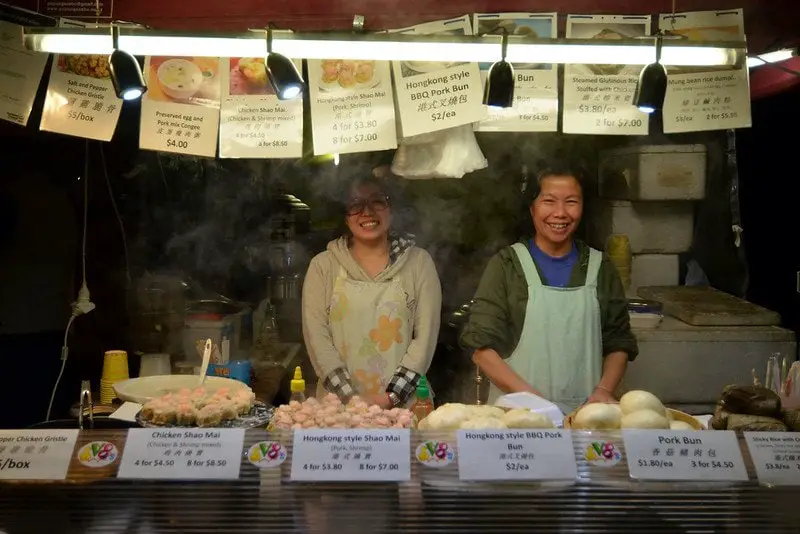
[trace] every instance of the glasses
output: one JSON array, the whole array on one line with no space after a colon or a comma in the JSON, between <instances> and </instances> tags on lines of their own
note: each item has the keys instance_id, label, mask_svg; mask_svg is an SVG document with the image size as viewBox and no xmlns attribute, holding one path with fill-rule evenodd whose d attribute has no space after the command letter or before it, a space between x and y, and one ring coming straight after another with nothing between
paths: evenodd
<instances>
[{"instance_id":1,"label":"glasses","mask_svg":"<svg viewBox=\"0 0 800 534\"><path fill-rule=\"evenodd\" d=\"M381 194L376 194L366 198L354 198L349 201L346 206L346 211L347 215L357 215L363 213L368 206L371 212L385 211L390 205L388 196Z\"/></svg>"}]
</instances>

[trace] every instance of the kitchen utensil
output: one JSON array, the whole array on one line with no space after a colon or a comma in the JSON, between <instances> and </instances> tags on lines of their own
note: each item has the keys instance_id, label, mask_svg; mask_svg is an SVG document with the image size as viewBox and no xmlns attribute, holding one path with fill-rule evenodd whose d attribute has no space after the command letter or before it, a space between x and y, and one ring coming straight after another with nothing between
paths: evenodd
<instances>
[{"instance_id":1,"label":"kitchen utensil","mask_svg":"<svg viewBox=\"0 0 800 534\"><path fill-rule=\"evenodd\" d=\"M206 378L208 368L210 361L212 345L211 339L207 339L205 345L201 367L199 380L197 386L202 386Z\"/></svg>"},{"instance_id":2,"label":"kitchen utensil","mask_svg":"<svg viewBox=\"0 0 800 534\"><path fill-rule=\"evenodd\" d=\"M190 375L162 375L128 380L114 384L114 391L121 400L144 404L153 398L159 397L169 393L177 392L184 388L191 389L197 387L198 376ZM209 393L213 393L222 388L226 388L233 394L240 390L252 391L246 384L232 379L210 376L205 379L203 386Z\"/></svg>"}]
</instances>

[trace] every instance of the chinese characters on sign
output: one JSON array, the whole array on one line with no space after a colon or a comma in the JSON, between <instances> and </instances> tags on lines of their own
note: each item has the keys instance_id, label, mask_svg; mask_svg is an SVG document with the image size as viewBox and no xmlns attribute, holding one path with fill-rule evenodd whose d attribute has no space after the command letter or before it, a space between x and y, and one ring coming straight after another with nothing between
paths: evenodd
<instances>
[{"instance_id":1,"label":"chinese characters on sign","mask_svg":"<svg viewBox=\"0 0 800 534\"><path fill-rule=\"evenodd\" d=\"M121 461L118 478L143 479L169 479L186 480L201 479L214 480L238 478L243 454L244 429L163 429L159 430L147 429L131 429L128 433L128 437Z\"/></svg>"},{"instance_id":2,"label":"chinese characters on sign","mask_svg":"<svg viewBox=\"0 0 800 534\"><path fill-rule=\"evenodd\" d=\"M634 91L642 65L605 64L579 65L567 64L564 68L564 94L562 106L564 133L624 135L647 135L649 126L648 115L638 110L633 104ZM566 38L609 40L630 39L650 34L650 16L595 15L568 15Z\"/></svg>"},{"instance_id":3,"label":"chinese characters on sign","mask_svg":"<svg viewBox=\"0 0 800 534\"><path fill-rule=\"evenodd\" d=\"M460 430L457 435L459 476L461 480L554 480L561 479L574 480L577 475L577 470L570 431L562 430Z\"/></svg>"},{"instance_id":4,"label":"chinese characters on sign","mask_svg":"<svg viewBox=\"0 0 800 534\"><path fill-rule=\"evenodd\" d=\"M291 472L291 480L320 482L325 481L363 481L400 482L410 480L410 434L407 429L385 430L296 430L294 436Z\"/></svg>"},{"instance_id":5,"label":"chinese characters on sign","mask_svg":"<svg viewBox=\"0 0 800 534\"><path fill-rule=\"evenodd\" d=\"M640 430L624 430L623 434L630 477L643 480L673 480L724 481L747 480L747 474L735 433L726 431L706 432L684 431Z\"/></svg>"},{"instance_id":6,"label":"chinese characters on sign","mask_svg":"<svg viewBox=\"0 0 800 534\"><path fill-rule=\"evenodd\" d=\"M390 71L388 62L374 61L349 61L330 59L307 61L309 75L314 153L318 154L363 152L396 148L397 144L393 96Z\"/></svg>"},{"instance_id":7,"label":"chinese characters on sign","mask_svg":"<svg viewBox=\"0 0 800 534\"><path fill-rule=\"evenodd\" d=\"M771 432L745 432L744 434L750 454L753 460L758 478L760 482L775 485L800 485L800 435L795 433Z\"/></svg>"},{"instance_id":8,"label":"chinese characters on sign","mask_svg":"<svg viewBox=\"0 0 800 534\"><path fill-rule=\"evenodd\" d=\"M0 430L0 479L9 480L65 480L79 431L75 430Z\"/></svg>"}]
</instances>

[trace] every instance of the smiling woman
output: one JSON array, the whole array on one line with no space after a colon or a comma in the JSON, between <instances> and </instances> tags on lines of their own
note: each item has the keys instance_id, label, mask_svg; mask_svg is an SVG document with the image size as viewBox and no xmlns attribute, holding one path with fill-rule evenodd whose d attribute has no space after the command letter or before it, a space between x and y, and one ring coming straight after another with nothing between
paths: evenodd
<instances>
[{"instance_id":1,"label":"smiling woman","mask_svg":"<svg viewBox=\"0 0 800 534\"><path fill-rule=\"evenodd\" d=\"M387 408L410 405L419 378L428 371L438 337L441 303L441 287L434 263L426 251L415 246L412 234L401 235L392 231L392 207L384 182L375 178L356 179L348 188L343 213L347 228L346 235L329 243L327 249L312 260L303 286L303 333L310 357L320 381L317 395L332 392L344 398L357 394L374 404Z\"/></svg>"},{"instance_id":2,"label":"smiling woman","mask_svg":"<svg viewBox=\"0 0 800 534\"><path fill-rule=\"evenodd\" d=\"M530 211L535 231L533 238L503 249L491 259L485 270L474 299L469 322L465 325L461 338L462 344L474 350L473 360L492 382L488 400L493 403L501 394L525 391L537 394L559 404L563 410L573 410L586 401L614 401L613 393L624 376L628 360L634 358L639 350L630 329L627 303L619 275L613 265L602 253L573 238L583 214L583 190L580 173L564 165L551 165L540 171L528 186Z\"/></svg>"}]
</instances>

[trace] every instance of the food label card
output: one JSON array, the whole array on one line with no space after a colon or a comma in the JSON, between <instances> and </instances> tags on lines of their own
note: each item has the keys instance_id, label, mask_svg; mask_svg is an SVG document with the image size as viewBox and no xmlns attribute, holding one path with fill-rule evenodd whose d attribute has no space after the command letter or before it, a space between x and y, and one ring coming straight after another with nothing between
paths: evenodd
<instances>
[{"instance_id":1,"label":"food label card","mask_svg":"<svg viewBox=\"0 0 800 534\"><path fill-rule=\"evenodd\" d=\"M487 118L475 124L475 130L485 132L514 131L557 131L558 95L557 70L556 65L529 63L527 64L513 64L515 80L514 103L512 108L505 109L489 107ZM557 19L555 13L532 14L528 13L500 13L498 14L475 14L473 20L473 30L478 35L491 34L501 35L504 30L510 35L538 38L557 38ZM482 84L484 84L491 64L479 62Z\"/></svg>"},{"instance_id":2,"label":"food label card","mask_svg":"<svg viewBox=\"0 0 800 534\"><path fill-rule=\"evenodd\" d=\"M0 118L21 125L26 126L48 57L48 54L31 52L26 50L22 42L23 36L22 26L4 21L0 21L0 83Z\"/></svg>"},{"instance_id":3,"label":"food label card","mask_svg":"<svg viewBox=\"0 0 800 534\"><path fill-rule=\"evenodd\" d=\"M304 429L294 431L291 473L291 480L304 482L359 481L386 482L401 482L410 480L410 433L408 429L366 430Z\"/></svg>"},{"instance_id":4,"label":"food label card","mask_svg":"<svg viewBox=\"0 0 800 534\"><path fill-rule=\"evenodd\" d=\"M800 486L800 435L796 433L774 432L745 432L744 436L760 482L773 485Z\"/></svg>"},{"instance_id":5,"label":"food label card","mask_svg":"<svg viewBox=\"0 0 800 534\"><path fill-rule=\"evenodd\" d=\"M746 66L739 68L731 67L668 67L668 84L663 113L664 133L673 133L693 131L719 130L748 127L752 126L748 71ZM659 28L678 34L692 41L744 41L743 10L735 10L661 14Z\"/></svg>"},{"instance_id":6,"label":"food label card","mask_svg":"<svg viewBox=\"0 0 800 534\"><path fill-rule=\"evenodd\" d=\"M581 134L648 135L649 115L640 111L633 104L633 97L642 65L600 64L585 65L567 64L564 69L563 132ZM629 39L649 35L651 22L649 16L595 15L569 15L567 20L566 37L580 39L614 40Z\"/></svg>"},{"instance_id":7,"label":"food label card","mask_svg":"<svg viewBox=\"0 0 800 534\"><path fill-rule=\"evenodd\" d=\"M314 154L347 153L392 149L397 147L395 114L389 62L379 61L356 61L329 59L329 60L307 60L314 150Z\"/></svg>"},{"instance_id":8,"label":"food label card","mask_svg":"<svg viewBox=\"0 0 800 534\"><path fill-rule=\"evenodd\" d=\"M220 58L223 95L220 112L220 158L297 158L302 156L303 140L303 101L301 97L282 101L277 98L267 76L264 58Z\"/></svg>"},{"instance_id":9,"label":"food label card","mask_svg":"<svg viewBox=\"0 0 800 534\"><path fill-rule=\"evenodd\" d=\"M482 104L483 88L480 73L477 63L410 61L397 61L392 64L403 136L407 137L481 121L487 116L487 108ZM469 35L473 32L467 15L451 20L428 23L396 31L399 33Z\"/></svg>"},{"instance_id":10,"label":"food label card","mask_svg":"<svg viewBox=\"0 0 800 534\"><path fill-rule=\"evenodd\" d=\"M191 155L214 157L216 153L218 135L221 80L219 59L195 57L146 57L144 71L149 91L143 96L141 108L140 148Z\"/></svg>"},{"instance_id":11,"label":"food label card","mask_svg":"<svg viewBox=\"0 0 800 534\"><path fill-rule=\"evenodd\" d=\"M243 455L244 429L155 429L146 428L129 430L117 478L140 479L210 480L238 479Z\"/></svg>"},{"instance_id":12,"label":"food label card","mask_svg":"<svg viewBox=\"0 0 800 534\"><path fill-rule=\"evenodd\" d=\"M470 481L505 480L539 480L576 479L577 469L570 430L459 430L457 435L459 476L461 480Z\"/></svg>"},{"instance_id":13,"label":"food label card","mask_svg":"<svg viewBox=\"0 0 800 534\"><path fill-rule=\"evenodd\" d=\"M730 431L699 432L695 431L633 430L622 430L630 476L633 478L643 480L739 481L748 479L747 473L735 433Z\"/></svg>"},{"instance_id":14,"label":"food label card","mask_svg":"<svg viewBox=\"0 0 800 534\"><path fill-rule=\"evenodd\" d=\"M65 480L79 431L75 430L0 430L0 479L7 480Z\"/></svg>"}]
</instances>

